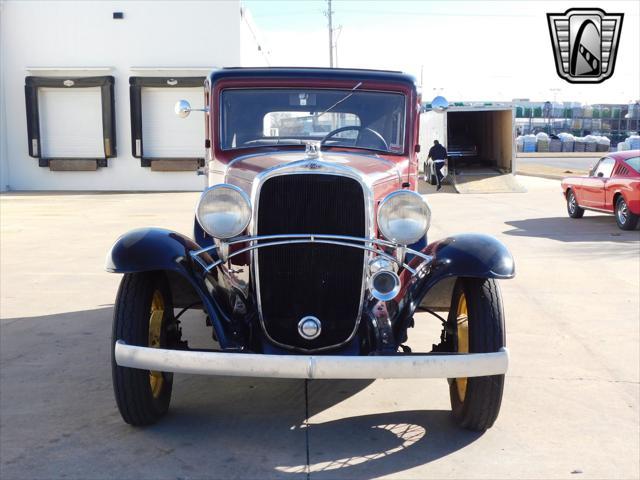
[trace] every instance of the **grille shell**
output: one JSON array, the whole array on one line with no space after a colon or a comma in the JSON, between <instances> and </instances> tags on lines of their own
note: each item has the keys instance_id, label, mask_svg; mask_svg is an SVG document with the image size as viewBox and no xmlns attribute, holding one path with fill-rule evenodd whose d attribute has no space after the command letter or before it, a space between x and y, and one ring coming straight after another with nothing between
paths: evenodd
<instances>
[{"instance_id":1,"label":"grille shell","mask_svg":"<svg viewBox=\"0 0 640 480\"><path fill-rule=\"evenodd\" d=\"M364 250L345 246L307 243L262 248L255 251L257 288L259 292L260 314L262 324L268 337L277 344L297 349L314 350L340 345L351 337L357 326L362 302L364 265L366 254ZM365 197L362 185L356 179L332 174L299 173L270 177L260 187L257 217L257 235L293 234L330 234L363 237L366 233ZM309 315L317 317L322 322L322 334L314 340L305 340L298 334L297 325L301 318Z\"/></svg>"}]
</instances>

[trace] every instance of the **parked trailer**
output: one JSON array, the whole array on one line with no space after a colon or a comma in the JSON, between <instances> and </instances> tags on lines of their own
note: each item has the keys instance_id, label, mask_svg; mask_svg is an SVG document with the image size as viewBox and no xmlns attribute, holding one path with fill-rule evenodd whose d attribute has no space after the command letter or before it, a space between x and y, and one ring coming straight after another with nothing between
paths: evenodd
<instances>
[{"instance_id":1,"label":"parked trailer","mask_svg":"<svg viewBox=\"0 0 640 480\"><path fill-rule=\"evenodd\" d=\"M483 175L492 176L515 173L516 148L515 143L515 110L512 104L492 104L479 106L475 105L451 105L443 112L429 110L421 114L420 131L420 141L422 148L419 157L421 171L427 172L426 179L430 184L435 182L434 173L427 160L429 148L433 145L433 141L437 140L447 148L449 156L449 165L448 172L455 184L457 177L464 175Z\"/></svg>"}]
</instances>

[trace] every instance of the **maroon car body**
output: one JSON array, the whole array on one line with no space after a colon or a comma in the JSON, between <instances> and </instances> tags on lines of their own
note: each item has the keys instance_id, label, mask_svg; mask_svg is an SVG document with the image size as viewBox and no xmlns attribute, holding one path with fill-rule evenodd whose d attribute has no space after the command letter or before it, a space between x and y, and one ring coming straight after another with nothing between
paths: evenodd
<instances>
[{"instance_id":1,"label":"maroon car body","mask_svg":"<svg viewBox=\"0 0 640 480\"><path fill-rule=\"evenodd\" d=\"M573 218L580 218L586 209L614 214L619 227L625 229L633 229L637 225L640 212L640 150L631 150L630 151L612 152L598 160L590 172L588 176L570 177L563 179L561 184L563 193L567 202L567 208L569 215Z\"/></svg>"}]
</instances>

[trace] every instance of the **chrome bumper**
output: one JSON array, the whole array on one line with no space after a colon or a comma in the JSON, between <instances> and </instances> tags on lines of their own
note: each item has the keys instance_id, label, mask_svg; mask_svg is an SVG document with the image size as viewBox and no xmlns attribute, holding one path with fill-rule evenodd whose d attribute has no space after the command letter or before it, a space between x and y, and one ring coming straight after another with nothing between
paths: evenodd
<instances>
[{"instance_id":1,"label":"chrome bumper","mask_svg":"<svg viewBox=\"0 0 640 480\"><path fill-rule=\"evenodd\" d=\"M508 350L504 347L499 352L467 354L428 354L376 356L347 356L277 355L169 350L128 345L119 339L115 346L115 359L118 366L158 371L197 374L256 377L312 379L363 379L386 378L451 378L496 375L506 373L508 366Z\"/></svg>"}]
</instances>

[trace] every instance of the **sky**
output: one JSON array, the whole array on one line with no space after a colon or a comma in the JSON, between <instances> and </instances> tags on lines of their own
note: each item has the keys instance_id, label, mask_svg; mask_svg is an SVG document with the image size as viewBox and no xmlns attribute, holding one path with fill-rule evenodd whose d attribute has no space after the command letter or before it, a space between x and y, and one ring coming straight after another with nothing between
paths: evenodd
<instances>
[{"instance_id":1,"label":"sky","mask_svg":"<svg viewBox=\"0 0 640 480\"><path fill-rule=\"evenodd\" d=\"M332 5L337 51L337 66L399 70L412 74L422 86L423 99L428 100L437 95L443 95L450 100L508 101L518 98L527 98L533 101L573 101L583 103L624 103L640 99L640 0L599 2L527 1L333 0ZM596 85L573 85L557 76L547 22L546 13L564 13L568 8L602 8L609 13L625 13L614 75L604 82ZM329 38L326 13L327 0L242 0L243 5L248 8L271 53L271 64L275 66L329 66Z\"/></svg>"}]
</instances>

